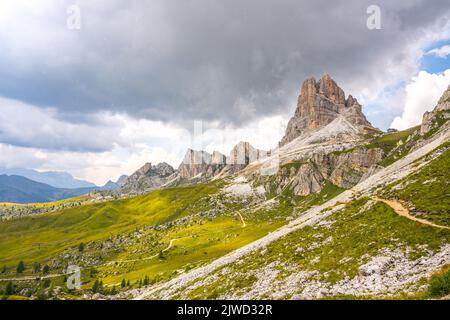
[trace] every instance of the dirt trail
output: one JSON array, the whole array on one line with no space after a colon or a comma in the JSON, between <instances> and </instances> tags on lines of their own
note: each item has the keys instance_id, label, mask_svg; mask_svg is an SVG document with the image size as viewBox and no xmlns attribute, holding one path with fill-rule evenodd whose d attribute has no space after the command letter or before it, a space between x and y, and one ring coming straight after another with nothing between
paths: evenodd
<instances>
[{"instance_id":1,"label":"dirt trail","mask_svg":"<svg viewBox=\"0 0 450 320\"><path fill-rule=\"evenodd\" d=\"M238 214L240 218L242 223L242 227L246 227L246 224L241 213L238 211L237 214Z\"/></svg>"},{"instance_id":2,"label":"dirt trail","mask_svg":"<svg viewBox=\"0 0 450 320\"><path fill-rule=\"evenodd\" d=\"M435 224L431 222L424 219L418 218L410 214L409 210L406 207L405 208L401 202L395 200L391 200L383 199L377 197L373 197L374 200L382 202L386 204L392 208L398 215L405 217L413 221L419 222L419 223L442 229L446 229L450 230L450 227Z\"/></svg>"}]
</instances>

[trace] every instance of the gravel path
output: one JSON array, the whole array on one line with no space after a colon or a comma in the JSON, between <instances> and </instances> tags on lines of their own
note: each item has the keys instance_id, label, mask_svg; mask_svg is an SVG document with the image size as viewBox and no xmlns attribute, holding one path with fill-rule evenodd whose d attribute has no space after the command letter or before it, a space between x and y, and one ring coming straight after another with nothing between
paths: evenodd
<instances>
[{"instance_id":1,"label":"gravel path","mask_svg":"<svg viewBox=\"0 0 450 320\"><path fill-rule=\"evenodd\" d=\"M388 205L399 215L407 218L413 221L419 222L419 223L438 228L450 230L450 227L435 224L431 222L424 219L418 218L410 214L409 210L405 207L399 201L393 200L382 199L377 197L372 198L377 201L380 201Z\"/></svg>"}]
</instances>

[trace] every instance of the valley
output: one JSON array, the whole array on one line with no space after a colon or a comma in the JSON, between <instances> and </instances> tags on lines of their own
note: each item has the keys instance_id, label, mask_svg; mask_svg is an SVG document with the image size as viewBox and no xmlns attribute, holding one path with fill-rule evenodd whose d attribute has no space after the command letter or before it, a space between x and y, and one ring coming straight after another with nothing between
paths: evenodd
<instances>
[{"instance_id":1,"label":"valley","mask_svg":"<svg viewBox=\"0 0 450 320\"><path fill-rule=\"evenodd\" d=\"M285 135L274 149L266 151L255 148L247 142L239 142L227 156L220 153L189 149L177 170L166 163L155 164L147 163L112 190L101 190L75 198L40 204L0 203L0 292L10 292L5 298L54 299L312 299L441 298L433 292L433 280L448 273L450 263L449 196L450 122L450 88L446 91L433 111L425 115L422 125L402 131L385 133L373 127L362 113L360 104L350 94L348 98L328 74L318 80L308 79L303 83L296 112L289 122ZM81 269L81 288L69 289L66 285L69 265Z\"/></svg>"}]
</instances>

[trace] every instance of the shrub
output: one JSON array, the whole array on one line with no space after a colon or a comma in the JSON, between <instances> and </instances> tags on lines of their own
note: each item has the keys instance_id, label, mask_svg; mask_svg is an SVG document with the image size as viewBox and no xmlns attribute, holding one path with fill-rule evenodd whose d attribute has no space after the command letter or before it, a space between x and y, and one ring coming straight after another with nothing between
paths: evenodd
<instances>
[{"instance_id":1,"label":"shrub","mask_svg":"<svg viewBox=\"0 0 450 320\"><path fill-rule=\"evenodd\" d=\"M16 271L18 272L16 273L21 273L25 270L25 266L23 261L20 261L18 265Z\"/></svg>"},{"instance_id":2,"label":"shrub","mask_svg":"<svg viewBox=\"0 0 450 320\"><path fill-rule=\"evenodd\" d=\"M438 297L445 296L449 294L450 294L450 269L445 272L440 274L434 275L432 277L430 281L429 292L430 295L434 297Z\"/></svg>"}]
</instances>

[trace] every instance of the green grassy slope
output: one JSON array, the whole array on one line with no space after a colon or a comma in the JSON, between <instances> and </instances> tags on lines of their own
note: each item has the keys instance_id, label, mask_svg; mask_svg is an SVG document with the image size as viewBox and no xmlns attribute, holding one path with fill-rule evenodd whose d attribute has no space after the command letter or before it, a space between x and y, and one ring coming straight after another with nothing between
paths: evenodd
<instances>
[{"instance_id":1,"label":"green grassy slope","mask_svg":"<svg viewBox=\"0 0 450 320\"><path fill-rule=\"evenodd\" d=\"M273 292L281 288L286 288L293 285L284 283L291 275L300 272L312 272L308 280L322 282L330 286L346 277L355 277L358 273L358 268L384 249L395 249L408 250L408 259L416 259L427 252L423 245L426 245L428 250L436 250L442 245L450 242L450 231L437 229L413 222L394 213L392 209L383 203L375 203L369 208L365 208L368 199L364 198L349 204L342 210L333 214L327 220L332 226L310 226L291 233L283 238L268 245L267 249L261 250L247 256L238 263L228 266L226 272L219 270L215 273L217 278L197 287L190 291L183 289L178 292L177 298L209 299L216 298L223 298L232 293L238 296L251 290L259 275L264 274L264 268L275 262L277 275L271 282L273 286ZM304 288L301 284L294 288L294 293L301 293ZM270 298L271 291L264 294L258 298ZM281 298L291 298L290 294Z\"/></svg>"},{"instance_id":2,"label":"green grassy slope","mask_svg":"<svg viewBox=\"0 0 450 320\"><path fill-rule=\"evenodd\" d=\"M407 144L408 139L413 140L417 139L420 127L416 126L402 131L386 134L383 135L372 140L366 147L370 149L373 148L379 148L383 150L385 157L379 165L387 166L398 160L406 155L414 144L414 140Z\"/></svg>"},{"instance_id":3,"label":"green grassy slope","mask_svg":"<svg viewBox=\"0 0 450 320\"><path fill-rule=\"evenodd\" d=\"M443 152L439 157L432 161L422 169L416 173L410 175L401 180L386 187L382 193L383 197L400 199L408 204L413 215L416 215L440 225L450 226L450 181L449 177L450 169L450 145L447 144L442 147Z\"/></svg>"},{"instance_id":4,"label":"green grassy slope","mask_svg":"<svg viewBox=\"0 0 450 320\"><path fill-rule=\"evenodd\" d=\"M179 273L207 263L261 237L285 224L293 213L298 214L313 205L323 202L344 190L329 185L319 194L293 198L283 195L272 206L258 207L262 200L249 199L243 200L229 198L220 192L223 183L221 181L187 187L159 190L134 198L84 205L55 212L0 222L0 267L6 266L6 274L0 274L2 278L22 277L32 275L30 266L34 263L46 264L50 266L50 274L60 273L68 263L82 267L83 288L90 288L95 279L101 279L105 286L118 285L122 279L130 280L133 287L137 286L139 281L148 276L150 282L164 281L175 276ZM25 262L26 270L20 275L15 275L15 268L21 259ZM53 279L53 284L63 285L62 279ZM80 243L84 243L84 250L80 253L79 248ZM238 210L245 221L245 228L238 214ZM168 248L172 240L172 246Z\"/></svg>"},{"instance_id":5,"label":"green grassy slope","mask_svg":"<svg viewBox=\"0 0 450 320\"><path fill-rule=\"evenodd\" d=\"M57 212L8 221L0 222L0 264L13 264L21 260L29 263L36 260L43 260L71 246L76 246L81 242L87 242L106 238L112 235L128 232L139 226L161 224L181 217L193 211L201 211L202 207L193 208L191 204L204 197L217 191L217 186L212 185L200 185L195 187L160 190L130 199L112 201L96 204L91 204L67 209Z\"/></svg>"}]
</instances>

